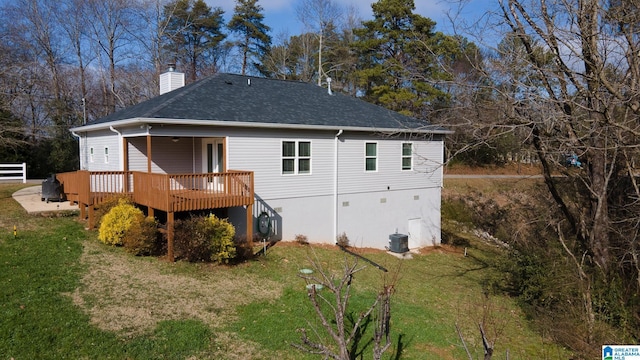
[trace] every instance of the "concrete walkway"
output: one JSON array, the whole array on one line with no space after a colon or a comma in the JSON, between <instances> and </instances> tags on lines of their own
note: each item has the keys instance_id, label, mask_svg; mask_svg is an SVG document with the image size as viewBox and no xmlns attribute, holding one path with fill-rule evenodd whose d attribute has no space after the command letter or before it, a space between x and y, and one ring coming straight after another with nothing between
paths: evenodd
<instances>
[{"instance_id":1,"label":"concrete walkway","mask_svg":"<svg viewBox=\"0 0 640 360\"><path fill-rule=\"evenodd\" d=\"M37 214L61 211L71 211L78 210L78 205L70 205L68 201L60 202L55 202L51 201L47 202L42 200L41 194L42 186L38 185L21 189L13 193L12 197L30 214Z\"/></svg>"}]
</instances>

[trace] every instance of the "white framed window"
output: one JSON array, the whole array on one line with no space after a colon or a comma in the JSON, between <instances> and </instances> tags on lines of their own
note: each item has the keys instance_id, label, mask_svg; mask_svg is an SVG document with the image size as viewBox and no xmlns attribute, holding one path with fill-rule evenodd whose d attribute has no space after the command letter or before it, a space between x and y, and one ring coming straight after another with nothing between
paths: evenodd
<instances>
[{"instance_id":1,"label":"white framed window","mask_svg":"<svg viewBox=\"0 0 640 360\"><path fill-rule=\"evenodd\" d=\"M95 148L91 147L89 149L89 162L93 163L95 159L95 156L94 149Z\"/></svg>"},{"instance_id":2,"label":"white framed window","mask_svg":"<svg viewBox=\"0 0 640 360\"><path fill-rule=\"evenodd\" d=\"M402 143L401 165L401 169L404 170L412 170L413 168L412 157L412 143Z\"/></svg>"},{"instance_id":3,"label":"white framed window","mask_svg":"<svg viewBox=\"0 0 640 360\"><path fill-rule=\"evenodd\" d=\"M365 142L365 171L372 172L377 171L377 143L375 142Z\"/></svg>"},{"instance_id":4,"label":"white framed window","mask_svg":"<svg viewBox=\"0 0 640 360\"><path fill-rule=\"evenodd\" d=\"M109 149L110 148L106 147L104 149L104 163L107 164L109 163Z\"/></svg>"},{"instance_id":5,"label":"white framed window","mask_svg":"<svg viewBox=\"0 0 640 360\"><path fill-rule=\"evenodd\" d=\"M311 174L311 141L288 141L282 141L282 175L303 174Z\"/></svg>"}]
</instances>

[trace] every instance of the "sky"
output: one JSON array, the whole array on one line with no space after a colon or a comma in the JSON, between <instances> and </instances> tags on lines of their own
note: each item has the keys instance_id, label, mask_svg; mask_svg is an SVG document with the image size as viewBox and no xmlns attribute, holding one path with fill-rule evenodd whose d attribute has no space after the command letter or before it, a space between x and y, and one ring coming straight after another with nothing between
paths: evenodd
<instances>
[{"instance_id":1,"label":"sky","mask_svg":"<svg viewBox=\"0 0 640 360\"><path fill-rule=\"evenodd\" d=\"M302 33L303 27L297 17L295 9L302 0L259 0L258 4L262 6L264 10L265 22L272 30L270 34L274 40L280 33L289 36L296 35ZM459 1L451 0L414 0L416 8L414 12L437 22L436 30L451 34L450 21L447 16L447 12L453 13L457 10ZM466 4L461 14L467 20L481 17L489 5L496 1L482 0L463 0ZM333 0L337 4L343 7L354 6L362 20L372 20L371 4L376 0ZM227 22L233 13L235 5L235 0L205 0L211 7L221 7L225 12Z\"/></svg>"}]
</instances>

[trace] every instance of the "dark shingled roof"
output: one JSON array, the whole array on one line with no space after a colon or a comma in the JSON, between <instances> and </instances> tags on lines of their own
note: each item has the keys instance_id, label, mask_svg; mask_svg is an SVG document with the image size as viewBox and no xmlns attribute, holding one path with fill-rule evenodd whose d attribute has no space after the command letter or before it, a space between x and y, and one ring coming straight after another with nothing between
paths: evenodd
<instances>
[{"instance_id":1,"label":"dark shingled roof","mask_svg":"<svg viewBox=\"0 0 640 360\"><path fill-rule=\"evenodd\" d=\"M114 121L138 118L189 120L206 120L269 124L367 128L378 129L417 129L446 132L447 130L366 102L359 99L338 93L329 94L326 88L303 82L269 79L231 74L219 73L209 77L101 118L85 125L107 124Z\"/></svg>"}]
</instances>

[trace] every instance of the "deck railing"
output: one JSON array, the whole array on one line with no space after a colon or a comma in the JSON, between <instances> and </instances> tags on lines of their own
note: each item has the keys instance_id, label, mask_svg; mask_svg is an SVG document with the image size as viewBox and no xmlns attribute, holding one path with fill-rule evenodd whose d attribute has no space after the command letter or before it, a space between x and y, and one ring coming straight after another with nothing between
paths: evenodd
<instances>
[{"instance_id":1,"label":"deck railing","mask_svg":"<svg viewBox=\"0 0 640 360\"><path fill-rule=\"evenodd\" d=\"M75 172L57 174L56 177L61 184L62 190L69 201L89 205L91 204L96 205L104 202L107 198L124 195L131 196L132 187L131 184L131 172L117 171L104 171L92 172L84 170L80 170Z\"/></svg>"},{"instance_id":2,"label":"deck railing","mask_svg":"<svg viewBox=\"0 0 640 360\"><path fill-rule=\"evenodd\" d=\"M253 203L253 173L244 171L231 171L226 173L188 174L158 174L138 172L133 172L134 196L134 202L164 211L175 212L248 205Z\"/></svg>"},{"instance_id":3,"label":"deck railing","mask_svg":"<svg viewBox=\"0 0 640 360\"><path fill-rule=\"evenodd\" d=\"M56 174L56 179L61 183L62 191L65 195L67 200L73 203L77 203L79 199L79 177L78 172L68 172Z\"/></svg>"},{"instance_id":4,"label":"deck railing","mask_svg":"<svg viewBox=\"0 0 640 360\"><path fill-rule=\"evenodd\" d=\"M253 204L254 193L253 172L247 171L231 171L224 173L190 174L163 174L139 172L111 171L91 171L81 170L75 172L56 174L68 201L86 205L98 205L110 197L123 195L130 196L135 203L162 211L176 212L248 205Z\"/></svg>"}]
</instances>

